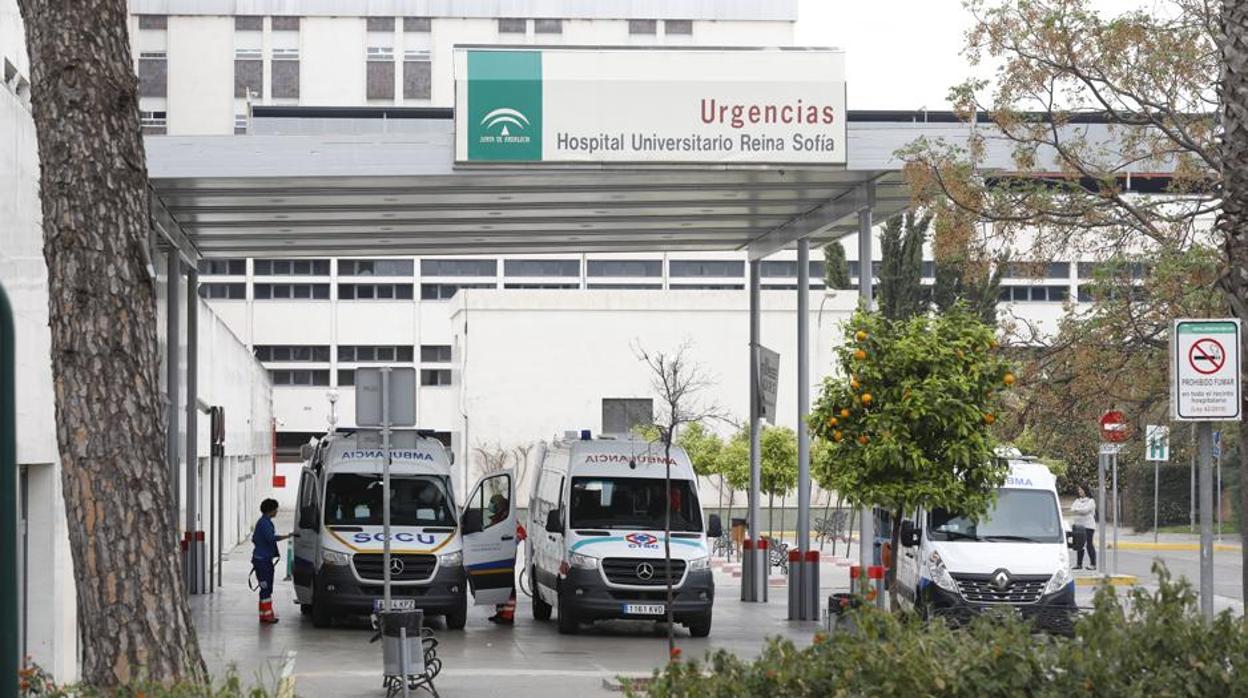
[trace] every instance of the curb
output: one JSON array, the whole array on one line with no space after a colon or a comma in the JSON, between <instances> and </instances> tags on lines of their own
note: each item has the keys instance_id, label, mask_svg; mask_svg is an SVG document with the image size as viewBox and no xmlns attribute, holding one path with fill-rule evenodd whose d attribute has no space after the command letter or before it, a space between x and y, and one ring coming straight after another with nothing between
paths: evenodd
<instances>
[{"instance_id":1,"label":"curb","mask_svg":"<svg viewBox=\"0 0 1248 698\"><path fill-rule=\"evenodd\" d=\"M1103 583L1112 586L1136 586L1138 579L1135 575L1118 574L1118 575L1084 576L1075 578L1075 584L1078 586L1099 586Z\"/></svg>"}]
</instances>

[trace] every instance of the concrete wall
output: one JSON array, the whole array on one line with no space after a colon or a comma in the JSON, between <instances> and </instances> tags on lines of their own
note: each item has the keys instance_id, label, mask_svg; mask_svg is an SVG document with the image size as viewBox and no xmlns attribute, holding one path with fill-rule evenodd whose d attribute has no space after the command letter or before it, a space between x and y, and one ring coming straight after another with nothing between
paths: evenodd
<instances>
[{"instance_id":1,"label":"concrete wall","mask_svg":"<svg viewBox=\"0 0 1248 698\"><path fill-rule=\"evenodd\" d=\"M168 18L168 69L167 98L169 132L181 134L227 134L233 132L234 116L234 25L232 17L210 17L190 18L177 16Z\"/></svg>"}]
</instances>

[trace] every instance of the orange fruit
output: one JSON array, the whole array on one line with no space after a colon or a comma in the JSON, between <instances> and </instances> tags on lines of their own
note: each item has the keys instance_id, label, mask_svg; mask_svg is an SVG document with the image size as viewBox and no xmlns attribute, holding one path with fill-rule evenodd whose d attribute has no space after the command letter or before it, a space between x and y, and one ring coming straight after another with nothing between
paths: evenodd
<instances>
[{"instance_id":1,"label":"orange fruit","mask_svg":"<svg viewBox=\"0 0 1248 698\"><path fill-rule=\"evenodd\" d=\"M857 440L860 445L866 445L869 441L869 437L864 434L859 436Z\"/></svg>"},{"instance_id":2,"label":"orange fruit","mask_svg":"<svg viewBox=\"0 0 1248 698\"><path fill-rule=\"evenodd\" d=\"M848 418L850 415L850 410L847 408L842 408L840 415L843 418Z\"/></svg>"},{"instance_id":3,"label":"orange fruit","mask_svg":"<svg viewBox=\"0 0 1248 698\"><path fill-rule=\"evenodd\" d=\"M833 441L838 442L842 440L843 436L842 432L839 430L833 431L832 437Z\"/></svg>"},{"instance_id":4,"label":"orange fruit","mask_svg":"<svg viewBox=\"0 0 1248 698\"><path fill-rule=\"evenodd\" d=\"M856 341L861 342L865 341L868 337L868 333L863 330L858 330L855 334Z\"/></svg>"},{"instance_id":5,"label":"orange fruit","mask_svg":"<svg viewBox=\"0 0 1248 698\"><path fill-rule=\"evenodd\" d=\"M855 359L860 361L865 359L867 355L865 351L861 349L855 350L854 357Z\"/></svg>"},{"instance_id":6,"label":"orange fruit","mask_svg":"<svg viewBox=\"0 0 1248 698\"><path fill-rule=\"evenodd\" d=\"M1003 376L1003 381L1005 385L1009 386L1013 385L1016 381L1014 374L1008 372Z\"/></svg>"},{"instance_id":7,"label":"orange fruit","mask_svg":"<svg viewBox=\"0 0 1248 698\"><path fill-rule=\"evenodd\" d=\"M852 378L850 383L851 389L856 390L862 386L856 378Z\"/></svg>"},{"instance_id":8,"label":"orange fruit","mask_svg":"<svg viewBox=\"0 0 1248 698\"><path fill-rule=\"evenodd\" d=\"M869 393L864 393L861 398L863 405L869 405L873 400L873 396Z\"/></svg>"},{"instance_id":9,"label":"orange fruit","mask_svg":"<svg viewBox=\"0 0 1248 698\"><path fill-rule=\"evenodd\" d=\"M983 420L987 425L991 425L995 423L996 419L995 415L991 413L985 413L983 416Z\"/></svg>"},{"instance_id":10,"label":"orange fruit","mask_svg":"<svg viewBox=\"0 0 1248 698\"><path fill-rule=\"evenodd\" d=\"M827 423L831 426L836 426L838 423L838 419L835 417L830 417Z\"/></svg>"}]
</instances>

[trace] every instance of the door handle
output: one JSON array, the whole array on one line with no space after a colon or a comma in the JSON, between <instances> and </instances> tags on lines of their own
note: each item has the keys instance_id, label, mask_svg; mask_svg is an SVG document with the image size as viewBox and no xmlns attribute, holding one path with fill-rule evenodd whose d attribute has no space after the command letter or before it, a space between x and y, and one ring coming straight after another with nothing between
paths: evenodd
<instances>
[{"instance_id":1,"label":"door handle","mask_svg":"<svg viewBox=\"0 0 1248 698\"><path fill-rule=\"evenodd\" d=\"M506 541L514 540L514 535L506 535L501 537L501 540Z\"/></svg>"}]
</instances>

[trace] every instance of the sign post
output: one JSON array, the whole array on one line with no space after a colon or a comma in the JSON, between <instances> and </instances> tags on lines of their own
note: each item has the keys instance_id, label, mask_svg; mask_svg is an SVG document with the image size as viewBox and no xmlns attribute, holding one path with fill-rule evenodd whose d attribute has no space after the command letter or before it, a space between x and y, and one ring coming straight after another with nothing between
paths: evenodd
<instances>
[{"instance_id":1,"label":"sign post","mask_svg":"<svg viewBox=\"0 0 1248 698\"><path fill-rule=\"evenodd\" d=\"M1214 431L1212 435L1213 439L1212 454L1214 459L1216 471L1216 488L1215 507L1217 530L1218 528L1217 539L1221 544L1223 535L1223 514L1221 454L1221 431Z\"/></svg>"},{"instance_id":2,"label":"sign post","mask_svg":"<svg viewBox=\"0 0 1248 698\"><path fill-rule=\"evenodd\" d=\"M1160 463L1169 460L1169 426L1149 425L1146 428L1146 461L1154 461L1154 519L1153 523L1154 537L1154 543L1158 542L1159 506L1159 483Z\"/></svg>"},{"instance_id":3,"label":"sign post","mask_svg":"<svg viewBox=\"0 0 1248 698\"><path fill-rule=\"evenodd\" d=\"M1114 524L1112 567L1112 574L1116 575L1118 571L1118 536L1119 528L1118 471L1117 457L1122 445L1130 436L1130 427L1123 411L1111 410L1104 413L1099 421L1102 438L1102 451L1110 460L1112 496L1111 504ZM1104 554L1104 525L1101 529L1102 556ZM1103 476L1099 486L1104 487ZM1104 498L1102 493L1102 504Z\"/></svg>"},{"instance_id":4,"label":"sign post","mask_svg":"<svg viewBox=\"0 0 1248 698\"><path fill-rule=\"evenodd\" d=\"M1211 620L1213 616L1213 474L1214 442L1212 421L1241 421L1242 392L1240 366L1241 324L1238 319L1182 319L1174 321L1171 334L1171 404L1174 420L1195 422L1200 472L1198 477L1201 538L1200 543L1200 595L1202 616Z\"/></svg>"},{"instance_id":5,"label":"sign post","mask_svg":"<svg viewBox=\"0 0 1248 698\"><path fill-rule=\"evenodd\" d=\"M773 425L776 423L776 412L780 358L780 354L759 344L759 385L761 417Z\"/></svg>"}]
</instances>

